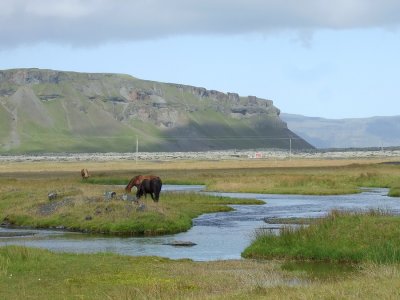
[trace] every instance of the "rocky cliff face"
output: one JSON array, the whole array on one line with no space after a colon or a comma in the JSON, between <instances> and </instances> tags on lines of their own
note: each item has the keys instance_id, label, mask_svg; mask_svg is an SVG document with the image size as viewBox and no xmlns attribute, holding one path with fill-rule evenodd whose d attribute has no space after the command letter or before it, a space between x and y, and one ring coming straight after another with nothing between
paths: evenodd
<instances>
[{"instance_id":1,"label":"rocky cliff face","mask_svg":"<svg viewBox=\"0 0 400 300\"><path fill-rule=\"evenodd\" d=\"M33 144L37 145L38 151L57 151L57 147L51 147L48 142L43 141L45 136L57 137L67 143L73 144L75 148L65 145L66 150L127 151L126 145L133 135L141 137L145 150L203 150L267 146L281 147L282 142L277 138L290 137L296 138L299 148L308 148L312 147L287 129L286 125L279 117L280 111L273 104L272 100L260 99L254 96L242 97L235 93L224 93L197 87L140 80L130 76L114 74L92 74L33 69L17 69L13 70L0 71L0 114L3 118L3 130L0 130L0 151L18 151L26 146L29 152ZM111 142L98 142L107 138L121 139L116 145ZM36 139L32 140L31 130L35 130ZM222 143L222 137L231 139ZM236 138L247 139L240 142ZM265 136L264 143L260 140ZM268 144L266 137L270 138Z\"/></svg>"}]
</instances>

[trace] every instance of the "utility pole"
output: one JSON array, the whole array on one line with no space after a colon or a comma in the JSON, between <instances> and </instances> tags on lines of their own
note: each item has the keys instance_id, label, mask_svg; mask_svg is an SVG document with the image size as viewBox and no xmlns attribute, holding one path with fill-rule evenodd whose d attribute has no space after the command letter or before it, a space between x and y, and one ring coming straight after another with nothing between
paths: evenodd
<instances>
[{"instance_id":1,"label":"utility pole","mask_svg":"<svg viewBox=\"0 0 400 300\"><path fill-rule=\"evenodd\" d=\"M136 136L136 155L135 160L137 164L138 158L138 151L139 143L138 136Z\"/></svg>"}]
</instances>

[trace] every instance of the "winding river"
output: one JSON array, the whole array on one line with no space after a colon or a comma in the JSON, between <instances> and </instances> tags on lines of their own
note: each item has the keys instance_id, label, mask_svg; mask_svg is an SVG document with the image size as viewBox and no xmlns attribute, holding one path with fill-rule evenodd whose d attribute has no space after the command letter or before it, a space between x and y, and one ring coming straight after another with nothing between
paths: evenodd
<instances>
[{"instance_id":1,"label":"winding river","mask_svg":"<svg viewBox=\"0 0 400 300\"><path fill-rule=\"evenodd\" d=\"M265 205L233 205L234 211L229 212L205 214L193 220L193 226L189 231L173 235L157 237L135 237L129 238L96 236L79 233L68 233L59 231L39 230L26 230L0 228L0 233L28 233L24 236L0 238L0 246L7 245L20 245L44 248L54 251L74 252L78 253L111 252L126 255L139 256L150 255L166 257L173 259L187 258L197 261L205 261L231 259L239 259L241 253L251 242L257 229L264 228L277 231L282 225L265 223L264 218L317 217L323 216L333 209L359 211L373 209L382 209L394 214L400 214L400 199L387 196L388 189L363 189L361 194L326 196L289 195L252 194L248 193L203 193L240 198L254 198L266 201ZM164 185L163 191L194 191L201 192L203 186L184 186ZM191 247L181 247L166 245L175 241L189 241L197 244Z\"/></svg>"}]
</instances>

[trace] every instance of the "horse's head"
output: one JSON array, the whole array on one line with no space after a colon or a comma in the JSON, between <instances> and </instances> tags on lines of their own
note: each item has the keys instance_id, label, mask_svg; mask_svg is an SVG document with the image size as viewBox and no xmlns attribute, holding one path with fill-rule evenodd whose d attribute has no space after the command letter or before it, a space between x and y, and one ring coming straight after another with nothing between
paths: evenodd
<instances>
[{"instance_id":1,"label":"horse's head","mask_svg":"<svg viewBox=\"0 0 400 300\"><path fill-rule=\"evenodd\" d=\"M138 176L133 177L125 188L126 193L127 192L131 192L132 187L135 186L138 188L142 181L143 177L142 175L138 175Z\"/></svg>"}]
</instances>

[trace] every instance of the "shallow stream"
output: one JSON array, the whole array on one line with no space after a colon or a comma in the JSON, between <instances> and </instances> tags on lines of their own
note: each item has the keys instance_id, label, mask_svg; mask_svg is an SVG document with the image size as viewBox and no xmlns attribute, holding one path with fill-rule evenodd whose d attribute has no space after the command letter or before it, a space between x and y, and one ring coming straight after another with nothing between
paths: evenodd
<instances>
[{"instance_id":1,"label":"shallow stream","mask_svg":"<svg viewBox=\"0 0 400 300\"><path fill-rule=\"evenodd\" d=\"M235 210L231 212L205 214L193 220L194 225L189 231L173 235L157 237L114 237L96 236L79 233L67 233L62 231L15 229L0 228L0 236L10 235L14 232L18 234L28 233L24 236L8 237L0 238L0 246L7 245L20 245L44 248L56 251L84 253L97 252L111 252L134 256L153 255L175 259L187 258L199 261L206 261L226 259L239 259L242 251L251 243L257 229L263 228L278 232L282 224L266 224L263 219L288 218L321 217L333 209L359 211L373 209L380 209L396 214L400 214L400 199L387 197L388 189L364 189L361 194L326 196L291 195L281 195L238 193L206 193L208 194L239 198L253 198L265 201L265 205L231 205ZM203 186L182 186L164 185L162 191L194 191L201 192ZM175 241L189 241L197 244L191 247L182 247L166 245Z\"/></svg>"}]
</instances>

